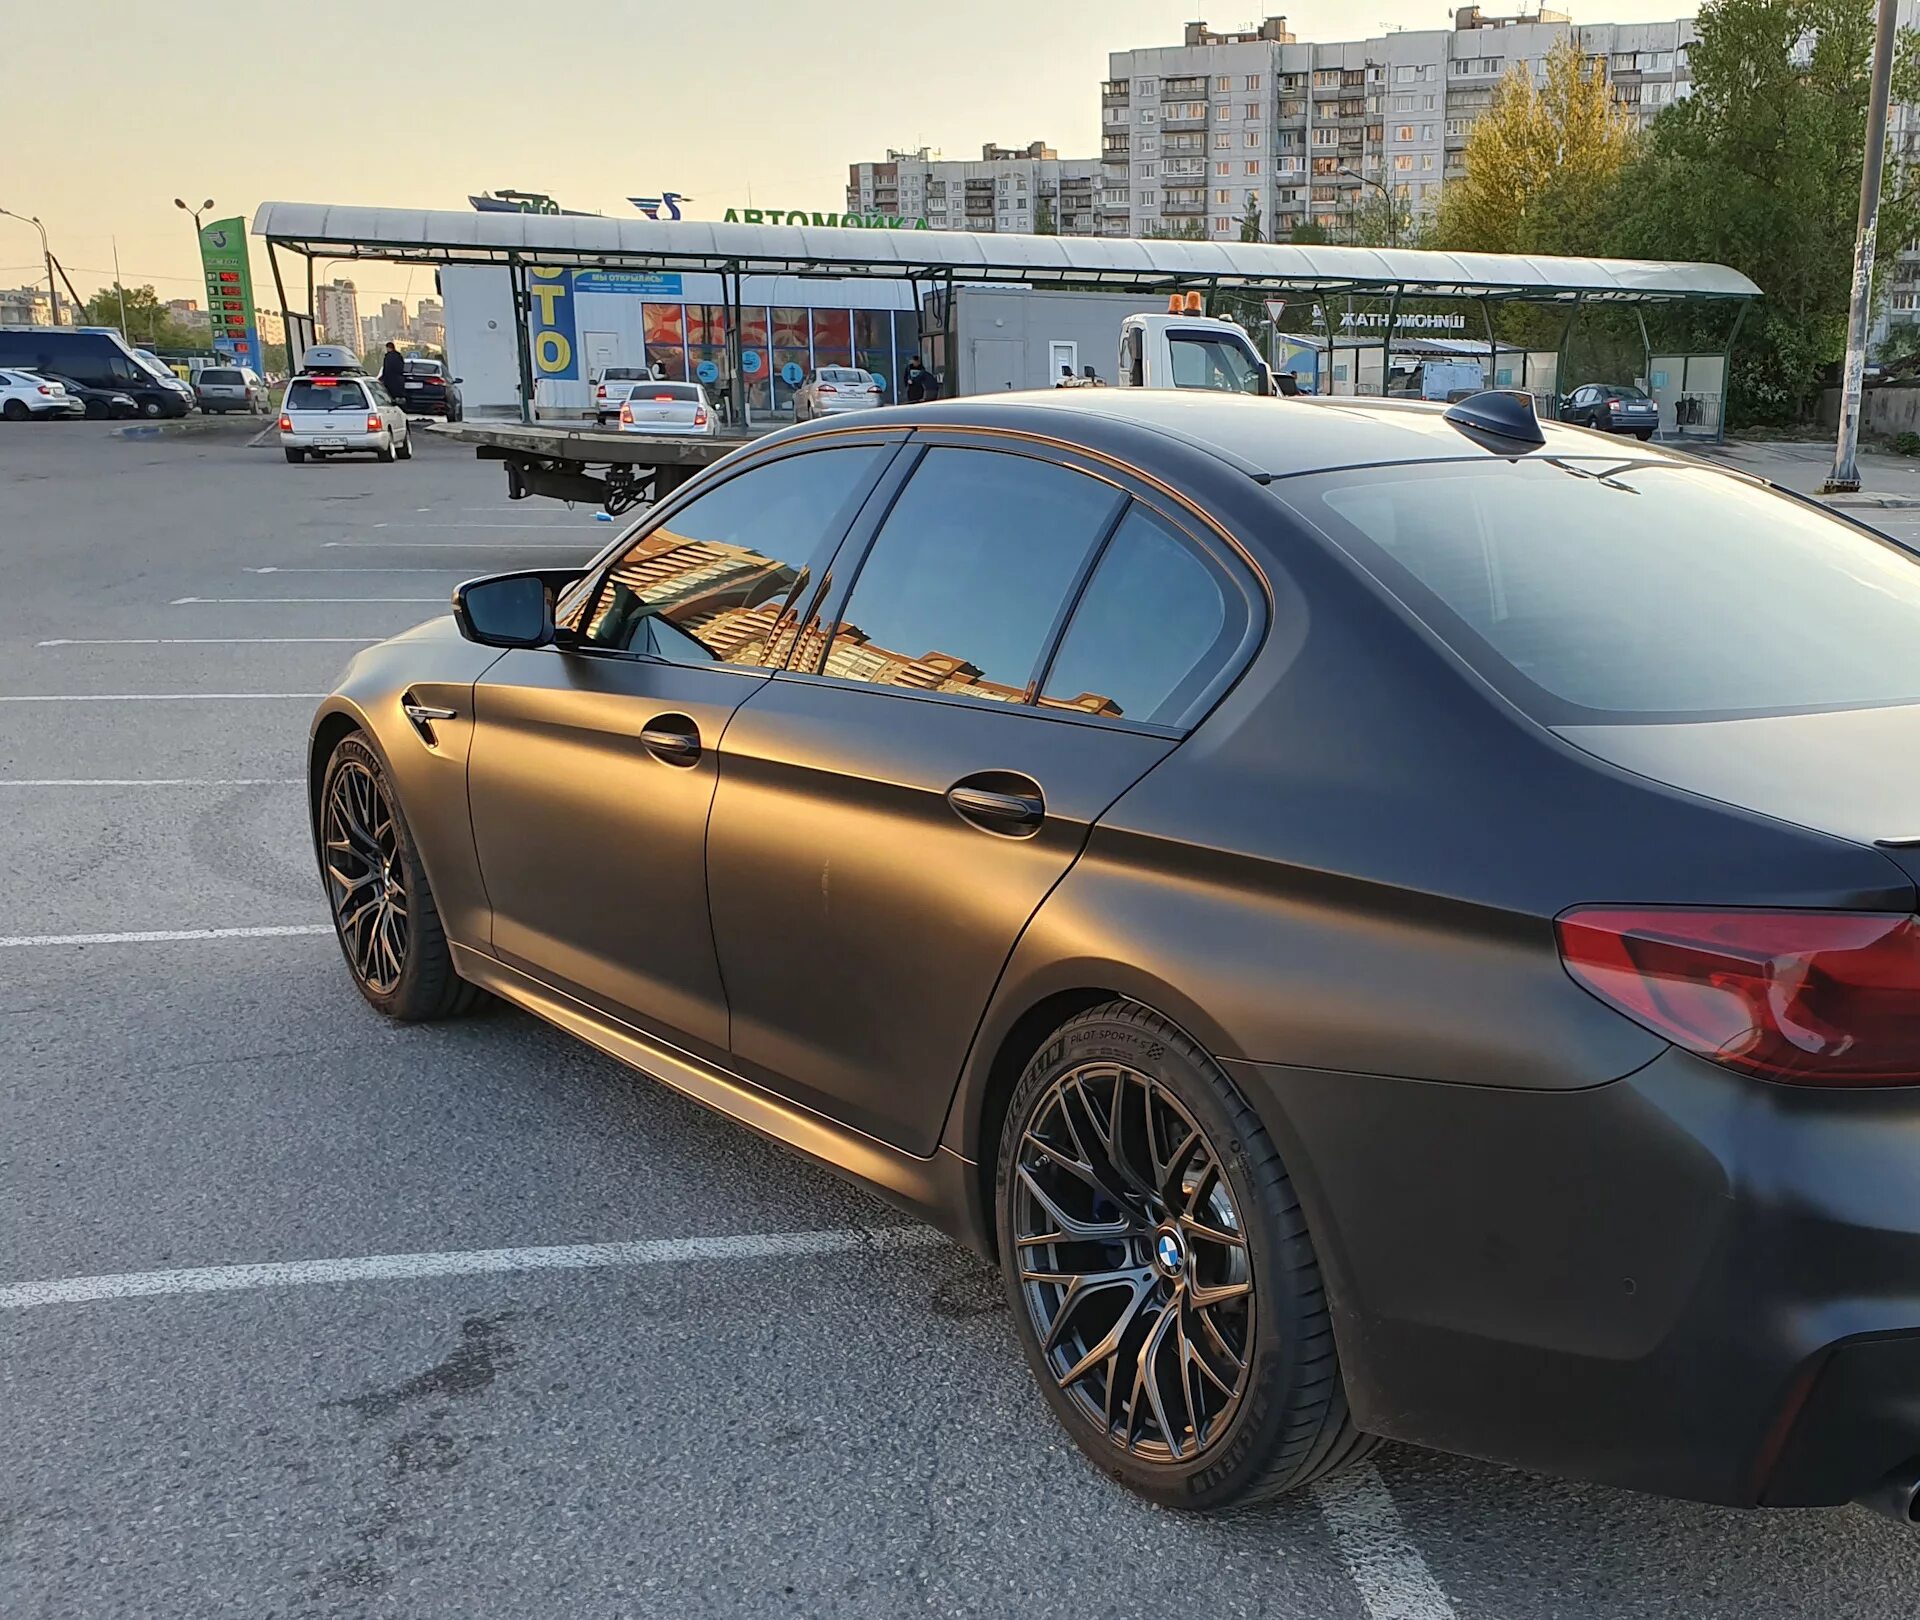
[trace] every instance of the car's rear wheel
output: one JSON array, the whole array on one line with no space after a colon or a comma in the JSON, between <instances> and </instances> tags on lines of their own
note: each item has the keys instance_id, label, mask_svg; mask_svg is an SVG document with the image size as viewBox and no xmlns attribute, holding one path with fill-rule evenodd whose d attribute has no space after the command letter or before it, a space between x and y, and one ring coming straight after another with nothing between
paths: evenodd
<instances>
[{"instance_id":1,"label":"car's rear wheel","mask_svg":"<svg viewBox=\"0 0 1920 1620\"><path fill-rule=\"evenodd\" d=\"M393 463L396 459L395 439L390 431L385 442L377 448L375 452L377 460L383 463Z\"/></svg>"},{"instance_id":2,"label":"car's rear wheel","mask_svg":"<svg viewBox=\"0 0 1920 1620\"><path fill-rule=\"evenodd\" d=\"M283 447L284 455L287 462L297 464L304 462L306 455L305 450L289 447Z\"/></svg>"},{"instance_id":3,"label":"car's rear wheel","mask_svg":"<svg viewBox=\"0 0 1920 1620\"><path fill-rule=\"evenodd\" d=\"M457 976L424 869L382 762L362 738L351 734L338 744L328 762L322 785L319 820L321 863L337 937L356 984L371 1005L391 1017L410 1021L444 1017L471 1011L483 993Z\"/></svg>"},{"instance_id":4,"label":"car's rear wheel","mask_svg":"<svg viewBox=\"0 0 1920 1620\"><path fill-rule=\"evenodd\" d=\"M413 459L414 452L411 429L409 429L397 447L396 453L399 460L406 461Z\"/></svg>"},{"instance_id":5,"label":"car's rear wheel","mask_svg":"<svg viewBox=\"0 0 1920 1620\"><path fill-rule=\"evenodd\" d=\"M1119 1481L1162 1505L1206 1510L1299 1487L1360 1461L1376 1444L1351 1422L1317 1257L1287 1172L1263 1125L1216 1064L1178 1029L1137 1004L1115 1000L1068 1021L1029 1064L1011 1099L999 1151L996 1204L1001 1258L1017 1332L1050 1406L1085 1454Z\"/></svg>"},{"instance_id":6,"label":"car's rear wheel","mask_svg":"<svg viewBox=\"0 0 1920 1620\"><path fill-rule=\"evenodd\" d=\"M30 413L25 403L16 399L6 401L0 407L0 418L10 421L24 421Z\"/></svg>"}]
</instances>

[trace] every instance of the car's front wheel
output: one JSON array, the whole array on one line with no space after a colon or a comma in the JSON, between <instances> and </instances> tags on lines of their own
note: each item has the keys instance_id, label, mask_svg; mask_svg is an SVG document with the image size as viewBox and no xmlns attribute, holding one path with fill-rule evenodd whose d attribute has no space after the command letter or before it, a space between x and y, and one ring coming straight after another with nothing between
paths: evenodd
<instances>
[{"instance_id":1,"label":"car's front wheel","mask_svg":"<svg viewBox=\"0 0 1920 1620\"><path fill-rule=\"evenodd\" d=\"M471 1011L483 993L458 977L419 854L381 760L359 735L349 735L337 744L323 776L319 812L320 860L337 937L356 984L369 1003L388 1016L409 1021L439 1018Z\"/></svg>"},{"instance_id":2,"label":"car's front wheel","mask_svg":"<svg viewBox=\"0 0 1920 1620\"><path fill-rule=\"evenodd\" d=\"M1205 1510L1302 1486L1361 1460L1376 1443L1352 1425L1316 1253L1286 1169L1262 1123L1214 1062L1178 1029L1137 1004L1115 1000L1064 1024L1028 1066L1011 1099L999 1149L996 1199L1000 1254L1017 1332L1050 1406L1084 1452L1121 1483L1162 1505Z\"/></svg>"},{"instance_id":3,"label":"car's front wheel","mask_svg":"<svg viewBox=\"0 0 1920 1620\"><path fill-rule=\"evenodd\" d=\"M140 402L141 415L150 418L159 418L163 413L163 407L157 399L149 398Z\"/></svg>"}]
</instances>

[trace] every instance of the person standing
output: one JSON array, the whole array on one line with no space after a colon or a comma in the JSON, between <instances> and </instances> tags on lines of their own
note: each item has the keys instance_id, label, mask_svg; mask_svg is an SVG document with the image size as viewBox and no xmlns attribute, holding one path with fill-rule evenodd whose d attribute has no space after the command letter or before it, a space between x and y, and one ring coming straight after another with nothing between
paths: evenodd
<instances>
[{"instance_id":1,"label":"person standing","mask_svg":"<svg viewBox=\"0 0 1920 1620\"><path fill-rule=\"evenodd\" d=\"M383 388L397 403L401 400L405 375L405 360L390 339L386 344L380 367L380 381Z\"/></svg>"}]
</instances>

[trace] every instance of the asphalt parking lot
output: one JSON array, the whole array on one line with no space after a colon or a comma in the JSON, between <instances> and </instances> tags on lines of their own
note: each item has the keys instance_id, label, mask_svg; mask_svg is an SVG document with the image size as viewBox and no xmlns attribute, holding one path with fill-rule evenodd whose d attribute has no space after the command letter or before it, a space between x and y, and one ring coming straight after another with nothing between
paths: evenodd
<instances>
[{"instance_id":1,"label":"asphalt parking lot","mask_svg":"<svg viewBox=\"0 0 1920 1620\"><path fill-rule=\"evenodd\" d=\"M500 472L424 435L414 463L288 466L241 421L189 436L123 440L76 425L0 431L0 1560L4 1620L319 1616L500 1617L1050 1615L1502 1620L1911 1616L1920 1586L1920 1540L1859 1509L1767 1516L1689 1506L1399 1449L1315 1496L1206 1521L1145 1507L1093 1472L1056 1430L1018 1355L995 1277L979 1262L839 1181L514 1011L411 1029L384 1025L354 993L327 928L298 786L308 714L352 650L437 612L460 577L587 556L613 531L553 502L506 503Z\"/></svg>"}]
</instances>

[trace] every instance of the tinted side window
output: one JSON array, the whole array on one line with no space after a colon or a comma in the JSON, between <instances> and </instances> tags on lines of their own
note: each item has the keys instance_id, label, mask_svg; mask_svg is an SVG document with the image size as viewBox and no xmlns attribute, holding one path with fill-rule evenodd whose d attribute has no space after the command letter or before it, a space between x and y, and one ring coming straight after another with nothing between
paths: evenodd
<instances>
[{"instance_id":1,"label":"tinted side window","mask_svg":"<svg viewBox=\"0 0 1920 1620\"><path fill-rule=\"evenodd\" d=\"M774 634L786 607L802 595L826 548L836 543L893 448L869 445L833 448L795 455L738 474L685 505L642 537L612 568L593 601L582 640L591 645L649 654L681 662L715 661L758 666L784 663L785 643Z\"/></svg>"},{"instance_id":2,"label":"tinted side window","mask_svg":"<svg viewBox=\"0 0 1920 1620\"><path fill-rule=\"evenodd\" d=\"M1041 705L1168 725L1180 724L1241 643L1248 623L1245 597L1217 564L1147 509L1135 505L1115 532L1076 608L1045 681Z\"/></svg>"},{"instance_id":3,"label":"tinted side window","mask_svg":"<svg viewBox=\"0 0 1920 1620\"><path fill-rule=\"evenodd\" d=\"M1019 455L937 447L926 454L891 511L863 565L827 654L825 674L869 682L1014 702L1028 701L1048 635L1091 550L1106 532L1125 497L1114 487L1076 471Z\"/></svg>"}]
</instances>

